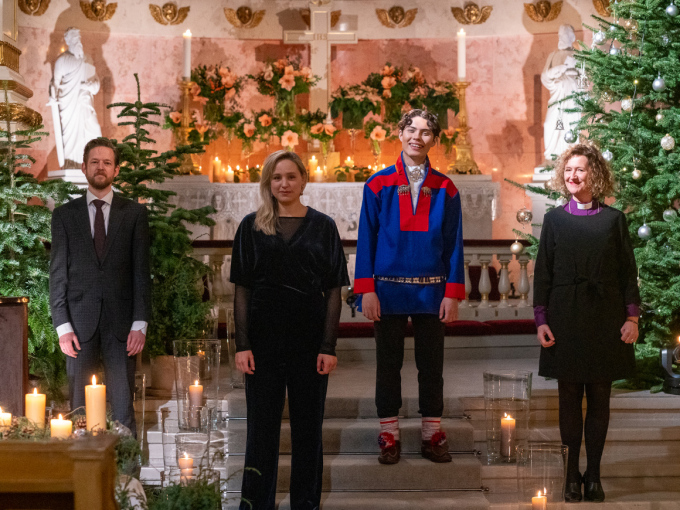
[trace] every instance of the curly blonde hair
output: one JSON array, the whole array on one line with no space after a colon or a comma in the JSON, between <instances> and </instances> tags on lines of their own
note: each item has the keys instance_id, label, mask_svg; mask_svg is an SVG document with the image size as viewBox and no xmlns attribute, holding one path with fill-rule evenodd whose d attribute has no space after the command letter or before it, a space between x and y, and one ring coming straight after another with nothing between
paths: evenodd
<instances>
[{"instance_id":1,"label":"curly blonde hair","mask_svg":"<svg viewBox=\"0 0 680 510\"><path fill-rule=\"evenodd\" d=\"M590 189L594 198L600 200L612 195L615 189L615 183L613 174L607 162L597 148L591 145L581 144L577 144L566 150L558 159L554 168L554 176L549 183L549 188L560 193L570 200L571 195L566 186L564 179L564 174L565 168L570 159L576 156L585 156L588 161L589 180Z\"/></svg>"}]
</instances>

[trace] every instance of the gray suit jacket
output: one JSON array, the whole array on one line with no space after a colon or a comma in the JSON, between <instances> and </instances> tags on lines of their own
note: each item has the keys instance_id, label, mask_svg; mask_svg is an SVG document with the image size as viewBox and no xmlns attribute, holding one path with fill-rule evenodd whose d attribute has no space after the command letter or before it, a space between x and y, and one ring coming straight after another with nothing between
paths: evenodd
<instances>
[{"instance_id":1,"label":"gray suit jacket","mask_svg":"<svg viewBox=\"0 0 680 510\"><path fill-rule=\"evenodd\" d=\"M50 277L50 302L54 327L70 322L79 341L85 342L92 338L100 322L122 342L126 340L133 322L137 320L149 322L151 314L151 288L149 254L150 241L147 211L144 205L119 197L114 193L111 205L108 229L102 261L98 260L94 246L87 205L85 197L75 199L55 209L52 218L52 235Z\"/></svg>"}]
</instances>

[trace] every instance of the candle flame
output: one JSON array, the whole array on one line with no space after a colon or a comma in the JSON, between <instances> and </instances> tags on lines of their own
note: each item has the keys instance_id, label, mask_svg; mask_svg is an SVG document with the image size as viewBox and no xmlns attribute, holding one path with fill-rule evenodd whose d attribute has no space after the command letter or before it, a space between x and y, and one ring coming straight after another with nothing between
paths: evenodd
<instances>
[{"instance_id":1,"label":"candle flame","mask_svg":"<svg viewBox=\"0 0 680 510\"><path fill-rule=\"evenodd\" d=\"M35 395L39 394L37 392L37 388L34 388L34 390L33 394Z\"/></svg>"},{"instance_id":2,"label":"candle flame","mask_svg":"<svg viewBox=\"0 0 680 510\"><path fill-rule=\"evenodd\" d=\"M215 160L217 163L219 160L219 159L216 155Z\"/></svg>"},{"instance_id":3,"label":"candle flame","mask_svg":"<svg viewBox=\"0 0 680 510\"><path fill-rule=\"evenodd\" d=\"M538 491L538 497L541 497L542 495L541 491Z\"/></svg>"},{"instance_id":4,"label":"candle flame","mask_svg":"<svg viewBox=\"0 0 680 510\"><path fill-rule=\"evenodd\" d=\"M59 414L58 419L59 420L63 420L62 414Z\"/></svg>"},{"instance_id":5,"label":"candle flame","mask_svg":"<svg viewBox=\"0 0 680 510\"><path fill-rule=\"evenodd\" d=\"M184 458L186 459L190 458L188 456L188 454L186 451L184 454Z\"/></svg>"},{"instance_id":6,"label":"candle flame","mask_svg":"<svg viewBox=\"0 0 680 510\"><path fill-rule=\"evenodd\" d=\"M236 170L240 170L240 165L237 165L236 168Z\"/></svg>"},{"instance_id":7,"label":"candle flame","mask_svg":"<svg viewBox=\"0 0 680 510\"><path fill-rule=\"evenodd\" d=\"M311 158L312 161L316 161L316 157L314 154Z\"/></svg>"},{"instance_id":8,"label":"candle flame","mask_svg":"<svg viewBox=\"0 0 680 510\"><path fill-rule=\"evenodd\" d=\"M92 377L92 385L95 386L96 386L96 377L94 374Z\"/></svg>"},{"instance_id":9,"label":"candle flame","mask_svg":"<svg viewBox=\"0 0 680 510\"><path fill-rule=\"evenodd\" d=\"M187 31L183 33L183 36L186 37L192 37L192 34L190 30L188 28Z\"/></svg>"},{"instance_id":10,"label":"candle flame","mask_svg":"<svg viewBox=\"0 0 680 510\"><path fill-rule=\"evenodd\" d=\"M233 170L231 166L229 164L228 166L228 170L229 172L233 172Z\"/></svg>"},{"instance_id":11,"label":"candle flame","mask_svg":"<svg viewBox=\"0 0 680 510\"><path fill-rule=\"evenodd\" d=\"M196 380L195 381L195 385L198 386L198 382L200 381Z\"/></svg>"},{"instance_id":12,"label":"candle flame","mask_svg":"<svg viewBox=\"0 0 680 510\"><path fill-rule=\"evenodd\" d=\"M461 28L457 34L460 36L465 36L466 34L466 32Z\"/></svg>"}]
</instances>

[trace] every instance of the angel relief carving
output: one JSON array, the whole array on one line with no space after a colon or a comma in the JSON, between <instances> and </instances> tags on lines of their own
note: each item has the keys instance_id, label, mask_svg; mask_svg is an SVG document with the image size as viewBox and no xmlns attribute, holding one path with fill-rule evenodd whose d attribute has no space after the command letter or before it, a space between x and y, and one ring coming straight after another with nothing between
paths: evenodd
<instances>
[{"instance_id":1,"label":"angel relief carving","mask_svg":"<svg viewBox=\"0 0 680 510\"><path fill-rule=\"evenodd\" d=\"M224 11L226 19L235 27L248 29L257 27L261 22L266 12L265 10L260 10L253 12L251 8L246 6L242 6L237 9L225 8Z\"/></svg>"},{"instance_id":2,"label":"angel relief carving","mask_svg":"<svg viewBox=\"0 0 680 510\"><path fill-rule=\"evenodd\" d=\"M89 20L102 22L110 20L116 12L117 7L117 3L113 3L107 4L106 0L92 0L91 2L81 1L80 2L81 9L84 14Z\"/></svg>"},{"instance_id":3,"label":"angel relief carving","mask_svg":"<svg viewBox=\"0 0 680 510\"><path fill-rule=\"evenodd\" d=\"M412 24L418 12L418 8L411 9L407 11L401 6L392 6L389 10L381 9L376 9L377 16L382 25L389 28L403 28Z\"/></svg>"},{"instance_id":4,"label":"angel relief carving","mask_svg":"<svg viewBox=\"0 0 680 510\"><path fill-rule=\"evenodd\" d=\"M29 15L40 16L45 13L50 4L50 0L18 0L18 5L22 12Z\"/></svg>"},{"instance_id":5,"label":"angel relief carving","mask_svg":"<svg viewBox=\"0 0 680 510\"><path fill-rule=\"evenodd\" d=\"M162 25L177 25L184 22L190 10L188 6L180 8L179 9L175 3L169 2L161 6L149 4L149 9L151 14L155 21Z\"/></svg>"},{"instance_id":6,"label":"angel relief carving","mask_svg":"<svg viewBox=\"0 0 680 510\"><path fill-rule=\"evenodd\" d=\"M530 19L537 22L544 22L551 21L557 18L560 14L563 2L561 0L553 3L547 0L539 0L536 4L526 3L524 5L525 10Z\"/></svg>"},{"instance_id":7,"label":"angel relief carving","mask_svg":"<svg viewBox=\"0 0 680 510\"><path fill-rule=\"evenodd\" d=\"M480 8L476 3L469 3L464 8L454 7L451 8L453 16L459 23L467 25L472 24L481 24L487 21L493 9L493 6L484 6Z\"/></svg>"}]
</instances>

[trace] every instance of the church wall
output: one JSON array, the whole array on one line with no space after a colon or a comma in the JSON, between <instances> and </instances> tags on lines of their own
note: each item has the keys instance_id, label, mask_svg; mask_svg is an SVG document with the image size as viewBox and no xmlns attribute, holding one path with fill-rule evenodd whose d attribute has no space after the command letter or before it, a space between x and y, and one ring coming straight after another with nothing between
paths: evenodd
<instances>
[{"instance_id":1,"label":"church wall","mask_svg":"<svg viewBox=\"0 0 680 510\"><path fill-rule=\"evenodd\" d=\"M487 2L494 4L495 12L485 25L468 26L467 61L468 77L472 84L468 90L468 105L474 154L483 174L493 174L493 180L502 183L502 216L494 222L493 238L510 238L517 224L514 213L522 206L532 207L523 192L504 182L505 178L529 183L534 169L542 160L543 119L547 105L548 92L540 85L540 75L548 54L556 48L558 25L571 19L576 28L590 12L578 12L566 3L558 22L538 24L529 32L520 2L505 19L513 32L501 23L501 14L507 6L504 2ZM53 7L41 18L20 15L19 46L22 52L21 72L34 93L28 104L43 115L46 130L52 132L52 115L46 106L53 63L64 46L63 30L78 21L86 54L91 55L101 81L101 91L95 98L95 105L104 135L120 139L129 132L116 126L115 111L107 110L105 105L119 101L132 101L137 98L133 73L139 72L143 99L177 106L180 94L176 82L181 66L181 33L189 24L173 27L160 27L144 11L137 25L126 15L130 23L125 29L115 15L109 24L88 22L76 8L75 0L52 0L58 17L48 18ZM417 65L429 79L455 81L457 66L455 31L461 26L451 17L447 22L448 34L441 32L442 23L433 21L432 33L439 37L417 37L422 31L394 30L382 38L360 36L359 45L333 47L332 88L362 81L369 72L378 70L387 61L399 66ZM200 30L191 24L195 37L192 44L192 65L224 63L240 74L255 73L266 59L298 54L305 63L309 58L306 46L284 46L279 36L269 39L235 39L233 32L226 31L225 37L200 37ZM38 161L33 171L40 176L57 167L53 138L49 136L31 151ZM270 99L256 96L254 87L247 87L242 96L244 106L261 108L274 105ZM373 164L366 140L357 137L357 164ZM171 132L153 129L151 135L158 140L160 151L172 144ZM398 144L386 144L382 161L389 165L398 155ZM343 133L337 138L336 148L344 160L349 150L349 137ZM434 164L442 169L446 163L441 151L433 156ZM260 163L264 156L264 147L259 148L250 163ZM214 145L222 160L227 143L220 141ZM343 9L358 8L359 2L337 2ZM232 144L230 158L239 158L238 144ZM214 155L212 150L202 158L204 169ZM287 4L303 7L307 2L277 2L277 6ZM130 7L121 2L118 7L122 15ZM59 12L58 5L72 3L66 11ZM428 2L418 2L419 8L426 13ZM138 34L140 23L151 32ZM199 28L210 32L212 24L207 23ZM192 8L202 6L203 2L191 2ZM393 39L395 32L407 39ZM585 5L592 10L591 2L577 2ZM489 30L496 26L498 36ZM370 2L372 10L378 2ZM580 40L584 33L576 32Z\"/></svg>"}]
</instances>

